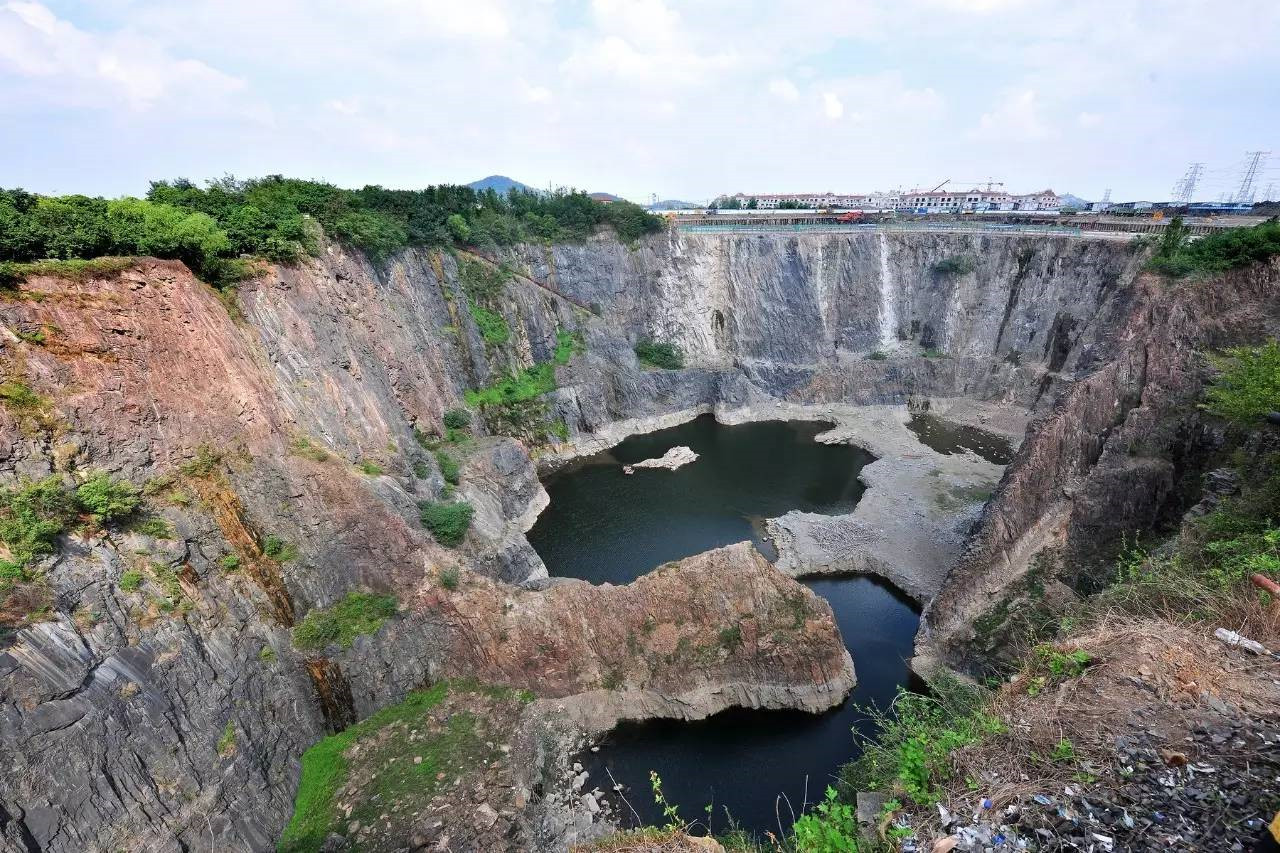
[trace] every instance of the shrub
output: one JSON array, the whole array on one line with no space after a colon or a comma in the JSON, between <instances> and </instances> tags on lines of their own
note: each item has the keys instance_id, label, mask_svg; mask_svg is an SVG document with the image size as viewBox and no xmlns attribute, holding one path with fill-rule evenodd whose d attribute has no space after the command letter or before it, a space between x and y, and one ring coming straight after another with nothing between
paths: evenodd
<instances>
[{"instance_id":1,"label":"shrub","mask_svg":"<svg viewBox=\"0 0 1280 853\"><path fill-rule=\"evenodd\" d=\"M143 576L139 571L133 570L127 570L120 575L119 586L122 590L129 591L135 591L140 587L143 580Z\"/></svg>"},{"instance_id":2,"label":"shrub","mask_svg":"<svg viewBox=\"0 0 1280 853\"><path fill-rule=\"evenodd\" d=\"M102 523L121 518L130 514L136 509L139 503L138 489L126 481L116 480L106 473L99 473L92 476L76 489L76 499L79 506L93 518L95 522Z\"/></svg>"},{"instance_id":3,"label":"shrub","mask_svg":"<svg viewBox=\"0 0 1280 853\"><path fill-rule=\"evenodd\" d=\"M454 567L449 567L442 570L439 574L440 585L449 590L454 590L458 587L460 579L459 571Z\"/></svg>"},{"instance_id":4,"label":"shrub","mask_svg":"<svg viewBox=\"0 0 1280 853\"><path fill-rule=\"evenodd\" d=\"M281 563L295 560L299 555L299 551L296 545L275 535L268 535L263 542L262 551L268 557Z\"/></svg>"},{"instance_id":5,"label":"shrub","mask_svg":"<svg viewBox=\"0 0 1280 853\"><path fill-rule=\"evenodd\" d=\"M922 353L923 357L932 359L943 358L947 356L941 349L931 347L926 349Z\"/></svg>"},{"instance_id":6,"label":"shrub","mask_svg":"<svg viewBox=\"0 0 1280 853\"><path fill-rule=\"evenodd\" d=\"M446 429L451 430L460 430L469 429L471 425L471 415L466 409L451 409L444 412L443 419L443 424Z\"/></svg>"},{"instance_id":7,"label":"shrub","mask_svg":"<svg viewBox=\"0 0 1280 853\"><path fill-rule=\"evenodd\" d=\"M888 354L882 351L878 350L867 355L868 360L879 361L888 360Z\"/></svg>"},{"instance_id":8,"label":"shrub","mask_svg":"<svg viewBox=\"0 0 1280 853\"><path fill-rule=\"evenodd\" d=\"M641 363L655 368L672 370L681 369L684 365L683 357L679 348L673 344L648 340L642 340L635 345L635 354Z\"/></svg>"},{"instance_id":9,"label":"shrub","mask_svg":"<svg viewBox=\"0 0 1280 853\"><path fill-rule=\"evenodd\" d=\"M224 570L230 572L238 570L241 564L241 560L239 556L235 554L226 554L221 558L220 563Z\"/></svg>"},{"instance_id":10,"label":"shrub","mask_svg":"<svg viewBox=\"0 0 1280 853\"><path fill-rule=\"evenodd\" d=\"M64 531L75 518L76 503L55 475L33 483L24 483L18 487L0 490L0 539L9 549L12 564L22 568L39 557L53 552L56 537Z\"/></svg>"},{"instance_id":11,"label":"shrub","mask_svg":"<svg viewBox=\"0 0 1280 853\"><path fill-rule=\"evenodd\" d=\"M449 502L423 501L419 504L421 523L430 531L437 542L447 547L454 547L462 541L470 526L474 513L473 507L467 502Z\"/></svg>"},{"instance_id":12,"label":"shrub","mask_svg":"<svg viewBox=\"0 0 1280 853\"><path fill-rule=\"evenodd\" d=\"M436 450L435 454L443 479L448 483L456 485L460 482L460 465L458 461L443 450Z\"/></svg>"},{"instance_id":13,"label":"shrub","mask_svg":"<svg viewBox=\"0 0 1280 853\"><path fill-rule=\"evenodd\" d=\"M1172 277L1181 277L1192 274L1212 274L1258 262L1280 253L1280 223L1274 218L1250 228L1233 228L1211 234L1190 242L1180 217L1175 217L1166 228L1155 254L1148 263L1148 268Z\"/></svg>"},{"instance_id":14,"label":"shrub","mask_svg":"<svg viewBox=\"0 0 1280 853\"><path fill-rule=\"evenodd\" d=\"M384 473L383 468L376 462L369 460L362 460L357 466L362 473L369 476L378 476Z\"/></svg>"},{"instance_id":15,"label":"shrub","mask_svg":"<svg viewBox=\"0 0 1280 853\"><path fill-rule=\"evenodd\" d=\"M1220 372L1206 392L1207 402L1204 407L1214 414L1242 425L1251 425L1266 417L1271 412L1280 410L1280 342L1273 340L1258 348L1241 347L1233 349L1214 361Z\"/></svg>"},{"instance_id":16,"label":"shrub","mask_svg":"<svg viewBox=\"0 0 1280 853\"><path fill-rule=\"evenodd\" d=\"M935 263L932 268L934 274L943 275L958 276L973 272L976 268L976 261L972 256L963 255L949 257Z\"/></svg>"},{"instance_id":17,"label":"shrub","mask_svg":"<svg viewBox=\"0 0 1280 853\"><path fill-rule=\"evenodd\" d=\"M292 631L294 645L300 649L318 651L332 644L336 644L344 649L350 648L356 637L375 633L389 619L397 613L397 600L394 596L355 592L351 592L331 607L311 610Z\"/></svg>"}]
</instances>

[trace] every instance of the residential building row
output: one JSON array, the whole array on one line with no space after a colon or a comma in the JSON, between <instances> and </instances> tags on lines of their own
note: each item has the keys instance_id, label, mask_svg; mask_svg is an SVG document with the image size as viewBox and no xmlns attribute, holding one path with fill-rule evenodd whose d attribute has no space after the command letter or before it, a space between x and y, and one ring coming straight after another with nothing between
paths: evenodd
<instances>
[{"instance_id":1,"label":"residential building row","mask_svg":"<svg viewBox=\"0 0 1280 853\"><path fill-rule=\"evenodd\" d=\"M875 192L867 194L807 193L785 194L750 194L738 193L731 197L744 208L754 199L756 209L775 209L785 202L791 202L807 208L833 208L882 211L890 210L925 213L944 213L988 211L1058 211L1061 207L1061 199L1050 189L1022 195L999 191L972 189L964 191L943 191Z\"/></svg>"}]
</instances>

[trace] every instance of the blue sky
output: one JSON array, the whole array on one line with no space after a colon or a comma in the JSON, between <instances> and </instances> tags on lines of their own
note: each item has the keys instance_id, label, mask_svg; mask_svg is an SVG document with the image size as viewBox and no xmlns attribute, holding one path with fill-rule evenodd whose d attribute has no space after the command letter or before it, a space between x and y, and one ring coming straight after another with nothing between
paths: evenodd
<instances>
[{"instance_id":1,"label":"blue sky","mask_svg":"<svg viewBox=\"0 0 1280 853\"><path fill-rule=\"evenodd\" d=\"M1233 190L1247 150L1275 150L1258 192L1280 181L1280 90L1273 70L1280 51L1280 5L1271 0L893 0L883 1L679 0L180 0L0 0L0 184L58 193L141 194L153 178L283 173L349 185L419 186L502 173L539 186L570 185L628 196L700 199L727 192L889 189L993 178L1016 192L1052 187L1094 199L1109 187L1115 199L1164 198L1190 161L1205 162L1204 199Z\"/></svg>"}]
</instances>

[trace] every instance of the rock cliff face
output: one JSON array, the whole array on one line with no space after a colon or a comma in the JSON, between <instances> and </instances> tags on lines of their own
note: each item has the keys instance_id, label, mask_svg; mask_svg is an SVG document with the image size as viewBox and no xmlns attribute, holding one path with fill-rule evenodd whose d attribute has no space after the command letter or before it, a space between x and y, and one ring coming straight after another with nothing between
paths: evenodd
<instances>
[{"instance_id":1,"label":"rock cliff face","mask_svg":"<svg viewBox=\"0 0 1280 853\"><path fill-rule=\"evenodd\" d=\"M1210 368L1203 354L1272 337L1280 325L1280 263L1273 261L1208 280L1172 283L1155 276L1140 276L1121 309L1111 317L1110 347L1094 369L1066 390L1047 413L1028 428L1027 439L984 512L978 531L925 615L918 646L924 655L966 665L976 620L996 609L1037 560L1073 585L1088 585L1089 560L1127 531L1147 529L1178 518L1199 495L1182 492L1181 483L1197 482L1204 460L1221 439L1196 409Z\"/></svg>"},{"instance_id":2,"label":"rock cliff face","mask_svg":"<svg viewBox=\"0 0 1280 853\"><path fill-rule=\"evenodd\" d=\"M232 312L179 264L144 260L115 278L33 279L0 301L3 377L43 397L33 408L0 407L0 471L6 481L106 470L147 488L146 509L173 527L163 537L113 528L67 534L42 565L48 609L31 608L0 649L0 837L18 850L177 849L201 843L270 850L291 810L301 752L319 737L442 675L477 675L563 700L585 721L604 725L634 699L647 715L695 716L731 704L823 708L840 698L853 676L825 605L745 552L722 552L617 589L553 583L545 591L545 569L522 535L546 501L526 444L480 436L463 450L461 494L477 508L476 523L458 550L440 547L418 522L416 503L446 493L438 463L414 435L439 433L442 412L461 404L462 392L553 356L559 330L580 332L586 349L561 367L548 406L581 448L599 435L722 407L791 403L900 404L961 395L1043 409L1071 382L1112 361L1152 285L1133 286L1134 256L1125 243L1042 237L859 233L850 235L661 235L629 248L602 237L579 246L523 247L502 257L519 275L503 286L499 308L510 329L506 342L485 342L469 311L459 263L484 263L440 253L408 251L379 269L333 245L298 269L273 269L239 289ZM311 658L292 647L289 630L305 613L359 589L396 594L402 611L374 636ZM630 349L639 335L673 341L687 351L690 369L643 371ZM792 606L795 646L779 647L761 627L780 618ZM1002 523L1008 508L989 512L989 525L1024 526L1039 510ZM943 275L937 263L972 257L973 272ZM440 573L457 570L463 581L448 591ZM965 613L961 602L935 612Z\"/></svg>"}]
</instances>

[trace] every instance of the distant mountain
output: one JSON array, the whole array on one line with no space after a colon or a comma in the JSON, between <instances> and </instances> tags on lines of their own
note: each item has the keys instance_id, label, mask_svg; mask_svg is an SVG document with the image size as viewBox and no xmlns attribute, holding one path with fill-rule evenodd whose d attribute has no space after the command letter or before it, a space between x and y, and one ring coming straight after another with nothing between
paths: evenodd
<instances>
[{"instance_id":1,"label":"distant mountain","mask_svg":"<svg viewBox=\"0 0 1280 853\"><path fill-rule=\"evenodd\" d=\"M536 192L535 188L503 175L491 175L466 185L478 192L492 189L500 195L505 195L514 189Z\"/></svg>"},{"instance_id":2,"label":"distant mountain","mask_svg":"<svg viewBox=\"0 0 1280 853\"><path fill-rule=\"evenodd\" d=\"M673 199L661 200L648 206L648 210L672 210L693 209L706 206L690 202Z\"/></svg>"},{"instance_id":3,"label":"distant mountain","mask_svg":"<svg viewBox=\"0 0 1280 853\"><path fill-rule=\"evenodd\" d=\"M1083 209L1088 208L1091 202L1069 193L1059 194L1059 198L1063 207L1067 207Z\"/></svg>"}]
</instances>

